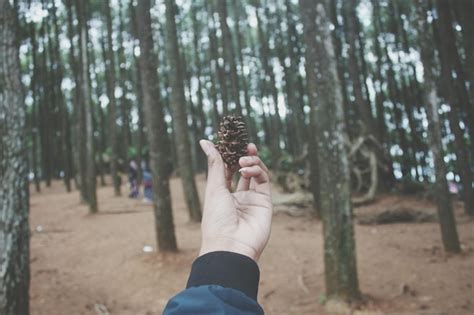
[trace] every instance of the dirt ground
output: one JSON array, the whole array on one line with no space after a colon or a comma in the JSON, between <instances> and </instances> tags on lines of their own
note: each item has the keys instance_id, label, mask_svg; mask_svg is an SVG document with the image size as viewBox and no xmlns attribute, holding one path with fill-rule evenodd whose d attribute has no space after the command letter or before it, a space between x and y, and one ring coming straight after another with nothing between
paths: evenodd
<instances>
[{"instance_id":1,"label":"dirt ground","mask_svg":"<svg viewBox=\"0 0 474 315\"><path fill-rule=\"evenodd\" d=\"M162 255L156 252L152 206L126 197L114 197L111 185L98 189L100 213L90 216L86 206L80 204L78 191L67 194L61 182L54 182L51 188L44 188L41 194L31 193L31 315L106 314L160 314L170 297L182 290L185 285L191 264L197 254L200 241L200 228L198 224L189 223L179 179L173 179L171 184L176 232L180 251L176 254ZM474 221L465 216L457 203L456 214L463 253L454 257L443 253L438 223L419 223L370 226L355 225L360 288L368 302L362 308L369 314L474 314ZM261 277L259 300L267 314L324 314L324 276L321 222L306 216L296 218L279 212L274 217L271 239L260 261ZM410 197L386 196L370 206L356 209L356 213L375 211L397 204L434 210L429 202ZM199 191L203 197L205 185L204 177L198 177ZM144 251L145 246L153 246L153 252Z\"/></svg>"}]
</instances>

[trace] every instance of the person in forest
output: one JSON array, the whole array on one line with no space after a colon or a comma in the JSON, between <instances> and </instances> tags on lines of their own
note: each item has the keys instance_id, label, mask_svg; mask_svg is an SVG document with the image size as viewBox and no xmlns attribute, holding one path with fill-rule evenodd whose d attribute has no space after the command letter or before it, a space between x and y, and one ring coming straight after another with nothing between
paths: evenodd
<instances>
[{"instance_id":1,"label":"person in forest","mask_svg":"<svg viewBox=\"0 0 474 315\"><path fill-rule=\"evenodd\" d=\"M146 167L145 163L142 163L143 175L142 174L143 194L143 202L147 203L151 203L152 201L153 196L152 187L152 175L150 170Z\"/></svg>"},{"instance_id":2,"label":"person in forest","mask_svg":"<svg viewBox=\"0 0 474 315\"><path fill-rule=\"evenodd\" d=\"M129 198L138 198L139 193L138 186L138 167L136 162L132 159L129 164L129 168L128 172L129 174L128 179L129 177L130 191Z\"/></svg>"},{"instance_id":3,"label":"person in forest","mask_svg":"<svg viewBox=\"0 0 474 315\"><path fill-rule=\"evenodd\" d=\"M193 263L186 289L171 299L164 310L164 315L237 314L263 314L263 310L257 301L259 275L258 260L266 245L270 235L272 213L271 190L268 169L257 155L257 147L253 144L248 144L248 155L239 159L241 177L234 192L231 191L232 173L227 170L219 153L212 143L206 140L201 140L200 144L208 160L208 177L202 222L202 241L199 256Z\"/></svg>"}]
</instances>

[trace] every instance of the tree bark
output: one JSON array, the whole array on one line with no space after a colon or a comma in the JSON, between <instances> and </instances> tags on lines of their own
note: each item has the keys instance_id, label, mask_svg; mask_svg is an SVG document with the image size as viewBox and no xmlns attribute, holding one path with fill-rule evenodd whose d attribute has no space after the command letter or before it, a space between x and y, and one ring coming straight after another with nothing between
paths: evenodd
<instances>
[{"instance_id":1,"label":"tree bark","mask_svg":"<svg viewBox=\"0 0 474 315\"><path fill-rule=\"evenodd\" d=\"M106 0L105 7L107 30L107 40L108 44L107 51L107 63L106 63L108 87L109 109L109 140L111 149L110 164L115 196L121 196L121 180L118 173L118 159L119 155L117 133L116 116L117 118L116 108L115 88L116 84L115 61L112 38L112 22L110 0Z\"/></svg>"},{"instance_id":2,"label":"tree bark","mask_svg":"<svg viewBox=\"0 0 474 315\"><path fill-rule=\"evenodd\" d=\"M237 38L237 54L239 62L240 70L240 80L242 88L244 95L244 106L246 110L246 122L250 141L254 142L258 142L257 132L257 128L255 122L254 112L251 106L250 101L250 96L248 82L246 78L244 73L243 48L244 41L243 37L241 33L240 25L241 21L239 3L236 1L231 1L233 6L233 10L235 23L235 27L234 32Z\"/></svg>"},{"instance_id":3,"label":"tree bark","mask_svg":"<svg viewBox=\"0 0 474 315\"><path fill-rule=\"evenodd\" d=\"M335 60L336 60L326 12L328 11L324 0L300 0L300 7L304 26L306 46L307 77L312 101L312 124L318 139L318 154L321 196L321 211L323 222L325 274L327 298L349 301L359 298L358 282L355 252L355 243L353 229L349 169L349 164L345 144L346 133L344 127L343 103Z\"/></svg>"},{"instance_id":4,"label":"tree bark","mask_svg":"<svg viewBox=\"0 0 474 315\"><path fill-rule=\"evenodd\" d=\"M268 40L265 33L262 20L259 13L260 7L260 0L255 0L256 13L260 60L262 64L264 77L262 79L266 87L263 92L270 91L272 102L272 111L269 118L270 122L271 133L269 136L270 143L269 143L271 154L271 166L274 168L278 168L278 163L281 157L280 136L282 132L282 125L278 109L278 92L276 86L275 74L269 61L269 51ZM263 96L267 96L266 92Z\"/></svg>"},{"instance_id":5,"label":"tree bark","mask_svg":"<svg viewBox=\"0 0 474 315\"><path fill-rule=\"evenodd\" d=\"M55 79L56 94L58 97L58 105L60 121L61 143L62 168L64 173L63 178L67 192L71 192L72 155L72 151L70 139L70 126L69 113L67 107L66 101L62 92L61 85L64 76L64 72L61 59L59 33L60 33L57 18L57 9L53 1L51 15L53 20L54 32L54 40L55 42L53 55L56 63L55 72L56 70L56 81Z\"/></svg>"},{"instance_id":6,"label":"tree bark","mask_svg":"<svg viewBox=\"0 0 474 315\"><path fill-rule=\"evenodd\" d=\"M453 52L449 49L456 49L452 44L452 39L448 38L453 35L449 18L444 13L440 13L438 23L434 26L439 29L438 34L434 34L439 36L435 41L438 47L441 63L441 74L442 86L446 99L449 104L451 109L448 113L450 127L453 132L455 137L454 141L454 145L456 152L456 161L463 188L462 193L465 213L474 217L474 188L472 187L473 179L472 171L470 163L468 150L469 146L466 142L464 136L464 132L461 128L459 123L462 119L461 115L462 101L459 97L459 93L456 89L456 83L452 75L453 71L450 56ZM444 9L445 1L437 2L438 11Z\"/></svg>"},{"instance_id":7,"label":"tree bark","mask_svg":"<svg viewBox=\"0 0 474 315\"><path fill-rule=\"evenodd\" d=\"M460 252L460 245L455 222L450 195L446 178L446 167L444 161L444 155L442 147L441 123L439 115L439 103L436 88L436 78L433 72L435 60L431 44L433 42L428 24L427 23L426 8L424 4L425 0L417 0L417 11L418 15L417 19L419 36L421 37L419 43L421 47L421 58L423 63L424 83L423 95L427 110L430 148L433 155L435 175L435 180L434 191L437 205L439 221L444 249L449 252Z\"/></svg>"},{"instance_id":8,"label":"tree bark","mask_svg":"<svg viewBox=\"0 0 474 315\"><path fill-rule=\"evenodd\" d=\"M198 222L201 220L201 207L195 181L191 158L190 143L188 133L186 106L183 83L184 79L182 66L180 64L180 50L178 44L175 16L176 4L173 0L166 0L166 18L167 40L167 52L171 68L173 74L170 78L171 92L171 104L175 139L175 143L177 150L179 171L182 182L191 221Z\"/></svg>"},{"instance_id":9,"label":"tree bark","mask_svg":"<svg viewBox=\"0 0 474 315\"><path fill-rule=\"evenodd\" d=\"M357 32L357 15L356 17L357 0L344 1L344 7L346 22L346 34L349 46L349 66L348 64L349 75L352 82L354 98L355 98L355 103L361 116L363 122L367 133L372 135L378 139L379 137L376 131L373 115L370 106L369 100L364 99L362 88L362 83L360 77L360 69L359 62L357 58L357 46L358 40L356 32Z\"/></svg>"},{"instance_id":10,"label":"tree bark","mask_svg":"<svg viewBox=\"0 0 474 315\"><path fill-rule=\"evenodd\" d=\"M33 68L33 72L31 82L31 87L33 103L32 107L31 122L31 130L30 135L32 139L32 170L34 174L34 179L36 192L40 192L41 190L39 169L38 168L38 126L38 103L39 103L37 87L38 68L37 59L37 45L35 23L30 21L29 30L30 28L31 47L31 51Z\"/></svg>"},{"instance_id":11,"label":"tree bark","mask_svg":"<svg viewBox=\"0 0 474 315\"><path fill-rule=\"evenodd\" d=\"M136 10L136 15L140 17L137 21L137 26L140 49L139 65L140 67L141 85L143 98L145 123L147 128L148 141L150 145L150 158L152 175L154 204L155 226L158 247L162 251L177 251L177 246L174 228L169 182L171 163L169 156L170 145L164 118L164 108L160 98L159 82L158 81L156 60L158 59L153 52L153 41L151 25L150 8L150 0L143 0L138 2Z\"/></svg>"},{"instance_id":12,"label":"tree bark","mask_svg":"<svg viewBox=\"0 0 474 315\"><path fill-rule=\"evenodd\" d=\"M96 189L96 178L95 155L95 146L93 122L93 109L91 100L90 81L88 50L88 25L86 9L84 1L79 1L78 12L78 17L81 35L80 38L80 50L82 71L81 72L82 77L81 82L82 99L84 103L85 124L85 128L86 148L86 176L85 183L87 183L86 189L87 193L87 201L89 206L89 210L92 214L98 212Z\"/></svg>"},{"instance_id":13,"label":"tree bark","mask_svg":"<svg viewBox=\"0 0 474 315\"><path fill-rule=\"evenodd\" d=\"M0 164L1 179L0 184L0 302L0 315L29 315L29 282L30 278L29 259L29 200L26 140L26 109L20 77L20 67L18 46L19 42L16 35L16 13L8 0L0 0L0 27L2 31L2 39L0 43L0 94Z\"/></svg>"},{"instance_id":14,"label":"tree bark","mask_svg":"<svg viewBox=\"0 0 474 315\"><path fill-rule=\"evenodd\" d=\"M232 90L233 98L234 103L235 101L235 109L238 115L242 115L242 109L241 105L240 98L239 82L237 74L236 63L233 45L232 37L231 33L227 24L227 4L226 0L219 0L217 6L219 16L220 26L222 34L222 42L224 62L224 67L229 69L230 74L230 78Z\"/></svg>"},{"instance_id":15,"label":"tree bark","mask_svg":"<svg viewBox=\"0 0 474 315\"><path fill-rule=\"evenodd\" d=\"M219 63L219 54L218 43L216 33L216 22L214 16L214 7L212 2L205 1L206 10L210 16L211 26L209 26L210 56L211 54L211 76L213 73L217 73L218 84L219 88L222 105L222 111L225 116L229 113L227 87L225 77L225 71ZM217 85L215 79L212 86L216 87ZM220 118L215 121L218 126ZM214 103L217 109L217 102ZM217 89L215 89L216 94L217 96Z\"/></svg>"}]
</instances>

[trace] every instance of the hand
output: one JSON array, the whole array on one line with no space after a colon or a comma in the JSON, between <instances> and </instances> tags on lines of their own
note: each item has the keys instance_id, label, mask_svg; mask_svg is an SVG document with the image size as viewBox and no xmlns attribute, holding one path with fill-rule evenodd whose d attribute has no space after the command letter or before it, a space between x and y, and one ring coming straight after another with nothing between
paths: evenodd
<instances>
[{"instance_id":1,"label":"hand","mask_svg":"<svg viewBox=\"0 0 474 315\"><path fill-rule=\"evenodd\" d=\"M271 191L268 169L257 155L257 147L253 144L248 145L248 156L240 158L239 163L242 168L239 171L241 176L237 185L235 192L231 192L231 185L233 173L226 168L220 154L211 141L201 140L200 144L208 159L208 177L202 222L202 241L200 256L213 251L228 251L245 255L257 262L270 236L272 212Z\"/></svg>"}]
</instances>

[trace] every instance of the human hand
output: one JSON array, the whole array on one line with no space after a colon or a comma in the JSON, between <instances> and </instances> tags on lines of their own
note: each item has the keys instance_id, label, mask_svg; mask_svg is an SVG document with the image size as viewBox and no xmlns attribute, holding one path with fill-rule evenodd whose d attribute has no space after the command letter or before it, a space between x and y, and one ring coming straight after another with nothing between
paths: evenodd
<instances>
[{"instance_id":1,"label":"human hand","mask_svg":"<svg viewBox=\"0 0 474 315\"><path fill-rule=\"evenodd\" d=\"M248 145L248 156L240 158L239 163L242 168L239 171L241 176L237 185L235 192L230 191L233 173L226 168L220 154L211 141L201 140L200 145L208 159L208 180L206 190L202 223L202 242L200 256L210 252L219 251L226 251L238 253L249 257L257 262L270 236L272 212L271 191L268 169L257 155L257 147L253 144Z\"/></svg>"}]
</instances>

